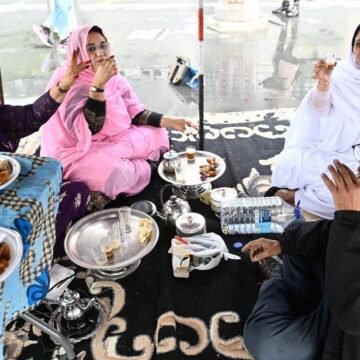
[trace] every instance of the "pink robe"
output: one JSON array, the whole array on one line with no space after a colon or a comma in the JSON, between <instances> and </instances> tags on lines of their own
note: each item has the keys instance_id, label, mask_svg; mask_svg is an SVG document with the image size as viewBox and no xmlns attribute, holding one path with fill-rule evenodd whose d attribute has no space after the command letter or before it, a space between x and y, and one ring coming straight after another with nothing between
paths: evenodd
<instances>
[{"instance_id":1,"label":"pink robe","mask_svg":"<svg viewBox=\"0 0 360 360\"><path fill-rule=\"evenodd\" d=\"M146 126L135 126L130 123L134 116L145 109L139 101L132 88L122 76L118 75L111 78L105 86L106 106L106 117L102 131L92 135L84 115L83 110L89 95L89 90L95 73L90 68L82 72L69 91L60 107L48 122L42 127L41 146L41 155L58 159L63 165L65 179L81 181L87 184L91 191L100 191L113 200L118 194L133 195L139 193L150 183L151 170L147 160L158 160L161 153L170 148L167 133L165 129ZM86 43L88 32L93 27L88 25L81 28L71 34L68 50L68 59L74 48L80 48L79 61L87 61ZM48 84L48 88L54 86L66 73L67 65L57 69Z\"/></svg>"}]
</instances>

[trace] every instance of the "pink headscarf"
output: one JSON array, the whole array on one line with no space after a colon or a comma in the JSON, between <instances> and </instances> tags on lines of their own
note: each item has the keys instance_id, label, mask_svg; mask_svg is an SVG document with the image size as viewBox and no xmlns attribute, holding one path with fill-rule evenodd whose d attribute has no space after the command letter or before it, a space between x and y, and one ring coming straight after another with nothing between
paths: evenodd
<instances>
[{"instance_id":1,"label":"pink headscarf","mask_svg":"<svg viewBox=\"0 0 360 360\"><path fill-rule=\"evenodd\" d=\"M58 149L54 148L54 142L51 138L56 136L54 129L54 117L65 128L61 130L62 136L70 135L69 141L73 140L77 141L76 148L78 156L81 157L83 153L88 151L89 145L92 141L116 135L119 135L130 127L132 118L138 113L144 110L144 106L140 102L131 87L123 77L119 74L111 78L107 83L105 88L106 102L106 121L102 130L93 137L88 127L83 114L83 109L89 95L89 89L95 74L90 65L90 67L82 72L69 91L60 108L48 123L43 126L43 132L48 135L42 137L42 152L48 156L55 156L66 164L66 160L68 156L74 161L73 146L71 146L71 153L67 154L66 146L62 150L62 154L58 154ZM56 70L47 87L49 89L62 79L66 72L74 50L80 48L79 61L89 61L86 48L87 37L93 25L85 25L72 33L69 39L66 64ZM62 133L64 129L67 134ZM49 137L49 132L53 135Z\"/></svg>"},{"instance_id":2,"label":"pink headscarf","mask_svg":"<svg viewBox=\"0 0 360 360\"><path fill-rule=\"evenodd\" d=\"M95 25L84 25L73 32L70 36L67 49L67 63L69 64L71 60L73 52L79 49L80 51L78 58L78 60L84 62L90 60L89 56L88 56L86 47L88 35L91 29L95 27ZM103 36L107 42L107 38L103 32L102 29L96 26L96 28L100 29Z\"/></svg>"},{"instance_id":3,"label":"pink headscarf","mask_svg":"<svg viewBox=\"0 0 360 360\"><path fill-rule=\"evenodd\" d=\"M161 152L168 148L168 137L165 129L154 128L147 126L135 126L130 122L140 112L145 109L138 99L132 88L124 78L118 74L114 76L105 85L106 109L106 116L103 128L93 136L83 113L84 108L89 96L89 90L95 74L91 67L81 73L70 89L58 110L48 122L42 127L41 148L41 155L54 157L61 161L64 167L64 178L82 180L91 175L82 173L80 177L74 174L78 174L78 167L89 168L94 157L92 153L99 153L99 151L108 151L110 155L114 157L112 164L102 164L102 171L110 173L119 159L142 159L157 160ZM63 78L66 72L74 50L80 49L78 61L89 61L86 49L87 37L94 25L87 25L78 29L71 34L67 52L67 64L57 69L48 84L48 88L52 87ZM80 165L79 160L84 160L84 164Z\"/></svg>"}]
</instances>

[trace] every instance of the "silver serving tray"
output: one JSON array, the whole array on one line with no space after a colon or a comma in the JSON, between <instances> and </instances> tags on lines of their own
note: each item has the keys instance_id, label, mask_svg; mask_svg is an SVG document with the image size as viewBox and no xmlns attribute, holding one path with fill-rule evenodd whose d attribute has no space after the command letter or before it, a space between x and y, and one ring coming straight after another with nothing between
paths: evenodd
<instances>
[{"instance_id":1,"label":"silver serving tray","mask_svg":"<svg viewBox=\"0 0 360 360\"><path fill-rule=\"evenodd\" d=\"M195 162L188 162L186 155L186 152L179 152L178 156L181 162L184 173L185 182L180 182L176 180L175 175L168 174L164 170L163 161L159 164L158 171L160 177L169 182L179 186L194 186L209 183L217 179L222 176L226 169L226 165L224 160L219 156L213 153L204 151L195 151ZM218 163L217 171L217 175L213 177L210 177L204 180L201 180L200 169L200 165L208 164L207 159L207 158L211 157L215 157Z\"/></svg>"},{"instance_id":2,"label":"silver serving tray","mask_svg":"<svg viewBox=\"0 0 360 360\"><path fill-rule=\"evenodd\" d=\"M132 219L133 236L126 249L116 251L114 256L108 260L108 264L99 266L96 263L93 257L92 250L94 244L107 235L112 228L113 223L118 222L118 208L104 210L88 215L73 225L67 234L64 245L66 253L71 260L76 264L86 269L103 270L114 270L124 268L135 263L152 251L158 241L159 235L159 230L157 225L153 218L146 214L137 210L131 209ZM152 221L152 237L145 245L141 244L137 238L138 228L138 223L143 217Z\"/></svg>"},{"instance_id":3,"label":"silver serving tray","mask_svg":"<svg viewBox=\"0 0 360 360\"><path fill-rule=\"evenodd\" d=\"M10 170L10 175L8 181L0 186L0 191L8 186L19 176L21 168L20 164L15 158L5 155L0 154L0 160L4 160L8 161L9 166Z\"/></svg>"}]
</instances>

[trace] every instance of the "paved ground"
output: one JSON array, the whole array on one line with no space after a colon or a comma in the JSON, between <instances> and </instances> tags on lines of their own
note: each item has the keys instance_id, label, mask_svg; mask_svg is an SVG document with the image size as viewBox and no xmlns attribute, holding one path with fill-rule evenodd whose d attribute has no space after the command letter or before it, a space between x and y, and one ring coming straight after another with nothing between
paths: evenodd
<instances>
[{"instance_id":1,"label":"paved ground","mask_svg":"<svg viewBox=\"0 0 360 360\"><path fill-rule=\"evenodd\" d=\"M205 56L206 95L205 112L228 112L297 106L312 83L311 72L314 60L329 53L341 56L355 26L358 22L360 11L360 1L319 0L307 1L302 0L302 9L300 18L289 20L283 27L270 22L267 31L253 35L225 35L206 30ZM197 114L197 93L187 88L176 88L169 86L167 79L167 68L177 54L189 57L196 67L198 59L197 26L197 0L190 0L144 0L140 2L115 0L78 0L79 23L95 23L103 27L109 35L122 70L148 108L162 112L192 116ZM5 97L9 103L25 103L42 93L53 69L63 61L63 55L52 49L44 47L32 31L32 24L39 24L47 17L47 6L45 0L1 0L0 64L3 74ZM205 0L205 25L211 24L216 0ZM273 20L270 10L278 5L278 1L260 1L261 13Z\"/></svg>"}]
</instances>

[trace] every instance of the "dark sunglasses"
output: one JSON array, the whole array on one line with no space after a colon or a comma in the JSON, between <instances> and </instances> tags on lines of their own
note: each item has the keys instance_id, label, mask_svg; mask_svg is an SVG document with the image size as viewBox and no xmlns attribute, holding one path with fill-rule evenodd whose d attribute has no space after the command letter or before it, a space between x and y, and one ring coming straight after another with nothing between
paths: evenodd
<instances>
[{"instance_id":1,"label":"dark sunglasses","mask_svg":"<svg viewBox=\"0 0 360 360\"><path fill-rule=\"evenodd\" d=\"M360 162L360 143L358 144L352 145L353 153L354 157L356 161Z\"/></svg>"}]
</instances>

